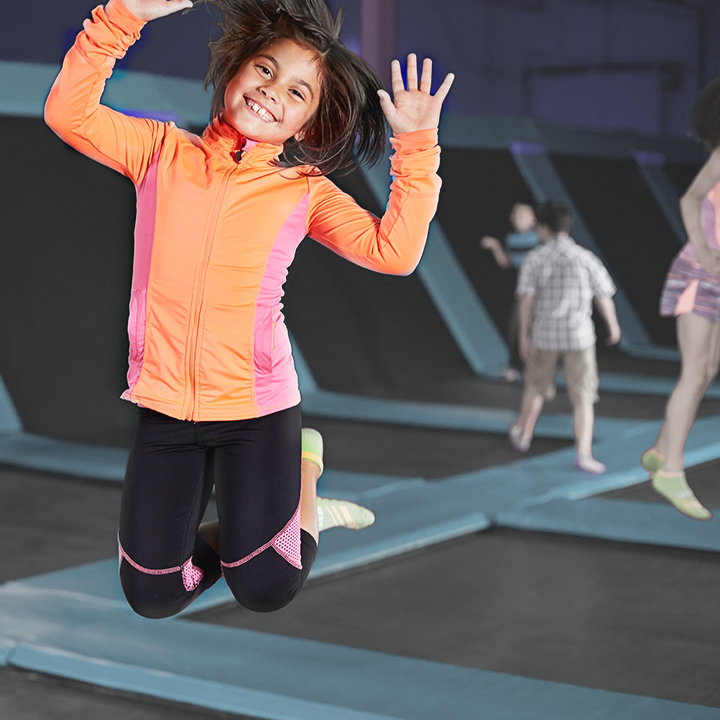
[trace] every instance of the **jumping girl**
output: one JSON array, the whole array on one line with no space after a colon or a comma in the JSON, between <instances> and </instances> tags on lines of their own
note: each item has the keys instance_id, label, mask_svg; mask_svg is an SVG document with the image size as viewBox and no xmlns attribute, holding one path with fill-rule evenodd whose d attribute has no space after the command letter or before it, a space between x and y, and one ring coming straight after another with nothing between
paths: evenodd
<instances>
[{"instance_id":1,"label":"jumping girl","mask_svg":"<svg viewBox=\"0 0 720 720\"><path fill-rule=\"evenodd\" d=\"M316 431L301 431L300 397L280 301L288 267L301 240L308 235L353 262L384 273L409 274L419 262L439 194L437 129L441 107L453 81L451 74L431 96L431 62L425 59L420 79L415 56L408 56L406 89L397 60L392 63L392 100L368 65L339 42L340 26L322 0L208 0L222 11L221 35L212 45L206 84L213 84L212 121L201 138L167 123L125 116L99 104L105 82L147 21L193 7L191 0L114 0L94 10L67 56L46 103L46 121L58 135L81 152L131 178L137 189L137 216L129 327L130 345L129 389L122 396L141 407L124 483L119 532L121 582L129 603L141 616L164 617L178 613L223 575L238 602L255 611L271 611L285 606L302 587L316 555L319 530L338 525L359 529L373 522L372 512L351 503L316 498L316 482L322 470L322 440ZM376 161L386 148L386 118L393 132L392 185L388 209L379 220L337 189L325 175L359 161ZM213 485L216 491L218 522L200 525Z\"/></svg>"},{"instance_id":2,"label":"jumping girl","mask_svg":"<svg viewBox=\"0 0 720 720\"><path fill-rule=\"evenodd\" d=\"M687 483L684 470L684 449L700 403L717 372L720 359L720 77L704 89L694 103L690 116L691 133L707 145L710 156L680 201L680 207L688 241L670 267L661 298L661 315L676 317L678 341L682 363L680 377L668 401L661 430L653 446L642 454L642 464L652 475L652 486L679 510L693 519L708 520L713 516L698 500Z\"/></svg>"}]
</instances>

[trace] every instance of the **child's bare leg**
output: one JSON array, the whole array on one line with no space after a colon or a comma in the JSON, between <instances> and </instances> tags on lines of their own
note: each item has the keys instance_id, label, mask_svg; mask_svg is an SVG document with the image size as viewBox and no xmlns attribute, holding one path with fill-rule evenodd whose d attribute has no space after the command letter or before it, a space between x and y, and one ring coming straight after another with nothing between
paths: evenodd
<instances>
[{"instance_id":1,"label":"child's bare leg","mask_svg":"<svg viewBox=\"0 0 720 720\"><path fill-rule=\"evenodd\" d=\"M369 509L347 500L328 498L317 496L317 482L323 470L323 443L321 434L314 429L304 428L302 432L302 464L301 521L301 528L312 534L317 543L319 533L334 527L342 527L357 530L373 525L376 516Z\"/></svg>"},{"instance_id":2,"label":"child's bare leg","mask_svg":"<svg viewBox=\"0 0 720 720\"><path fill-rule=\"evenodd\" d=\"M532 438L537 423L544 405L544 398L542 395L525 392L523 398L520 414L516 423L523 429L523 438Z\"/></svg>"},{"instance_id":3,"label":"child's bare leg","mask_svg":"<svg viewBox=\"0 0 720 720\"><path fill-rule=\"evenodd\" d=\"M678 340L682 361L681 375L667 403L663 425L653 447L664 459L663 471L669 474L674 474L684 471L684 448L690 431L694 423L699 405L710 383L717 372L720 349L720 325L694 314L686 314L678 317L677 322Z\"/></svg>"},{"instance_id":4,"label":"child's bare leg","mask_svg":"<svg viewBox=\"0 0 720 720\"><path fill-rule=\"evenodd\" d=\"M607 472L607 466L593 457L592 448L594 421L594 405L592 401L583 400L574 402L574 409L573 420L576 443L576 450L575 467L581 471L596 474L601 474Z\"/></svg>"},{"instance_id":5,"label":"child's bare leg","mask_svg":"<svg viewBox=\"0 0 720 720\"><path fill-rule=\"evenodd\" d=\"M219 522L216 520L212 521L208 521L200 524L197 535L204 540L218 555L220 554L219 547Z\"/></svg>"},{"instance_id":6,"label":"child's bare leg","mask_svg":"<svg viewBox=\"0 0 720 720\"><path fill-rule=\"evenodd\" d=\"M317 483L321 473L321 467L315 462L308 459L302 459L301 479L300 522L301 528L310 534L317 544L319 541L319 534L317 504Z\"/></svg>"},{"instance_id":7,"label":"child's bare leg","mask_svg":"<svg viewBox=\"0 0 720 720\"><path fill-rule=\"evenodd\" d=\"M592 456L592 445L594 425L594 407L592 402L584 401L574 403L573 424L573 428L577 446L577 453L580 455L590 457Z\"/></svg>"}]
</instances>

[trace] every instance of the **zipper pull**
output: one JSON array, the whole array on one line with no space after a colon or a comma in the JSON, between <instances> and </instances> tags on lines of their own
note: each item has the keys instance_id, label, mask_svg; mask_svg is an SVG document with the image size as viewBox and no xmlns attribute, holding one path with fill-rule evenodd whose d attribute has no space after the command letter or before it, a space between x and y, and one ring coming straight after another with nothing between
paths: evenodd
<instances>
[{"instance_id":1,"label":"zipper pull","mask_svg":"<svg viewBox=\"0 0 720 720\"><path fill-rule=\"evenodd\" d=\"M244 136L241 141L240 149L239 150L235 151L234 156L235 154L236 163L240 164L242 158L243 150L246 144L247 140Z\"/></svg>"}]
</instances>

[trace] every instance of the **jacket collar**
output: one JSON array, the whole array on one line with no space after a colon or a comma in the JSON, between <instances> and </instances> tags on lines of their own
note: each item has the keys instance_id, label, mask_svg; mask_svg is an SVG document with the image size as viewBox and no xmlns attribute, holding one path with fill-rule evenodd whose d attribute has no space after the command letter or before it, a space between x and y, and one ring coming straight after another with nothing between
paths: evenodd
<instances>
[{"instance_id":1,"label":"jacket collar","mask_svg":"<svg viewBox=\"0 0 720 720\"><path fill-rule=\"evenodd\" d=\"M213 119L203 133L202 138L204 142L223 157L233 162L237 162L237 152L249 153L254 164L269 163L279 157L283 150L283 146L269 143L258 143L242 136L237 130L224 121L223 117L219 116Z\"/></svg>"}]
</instances>

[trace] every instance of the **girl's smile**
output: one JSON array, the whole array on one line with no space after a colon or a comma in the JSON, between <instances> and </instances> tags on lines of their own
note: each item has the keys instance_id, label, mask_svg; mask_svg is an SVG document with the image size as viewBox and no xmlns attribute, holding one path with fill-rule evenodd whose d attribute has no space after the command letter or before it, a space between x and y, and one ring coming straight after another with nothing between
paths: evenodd
<instances>
[{"instance_id":1,"label":"girl's smile","mask_svg":"<svg viewBox=\"0 0 720 720\"><path fill-rule=\"evenodd\" d=\"M245 62L227 86L224 98L226 121L244 136L259 142L267 142L280 145L293 137L299 138L302 130L313 116L319 106L321 86L316 53L287 38L273 43L261 52Z\"/></svg>"}]
</instances>

